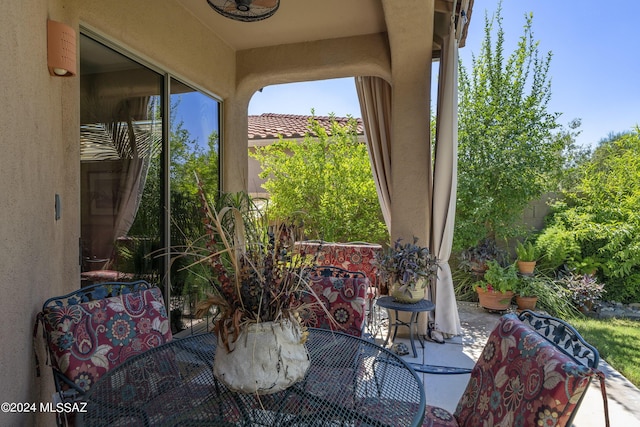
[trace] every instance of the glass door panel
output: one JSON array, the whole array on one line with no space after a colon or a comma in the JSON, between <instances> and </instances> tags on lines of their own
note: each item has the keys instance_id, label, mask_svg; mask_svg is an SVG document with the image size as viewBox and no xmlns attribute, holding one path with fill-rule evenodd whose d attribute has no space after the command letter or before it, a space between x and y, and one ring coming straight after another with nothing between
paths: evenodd
<instances>
[{"instance_id":1,"label":"glass door panel","mask_svg":"<svg viewBox=\"0 0 640 427\"><path fill-rule=\"evenodd\" d=\"M162 151L162 125L161 100L163 76L82 34L80 40L81 130L81 231L82 277L83 284L107 281L127 281L139 278L158 283L162 277L160 261L148 255L154 250L160 249L162 209L160 188L161 176L159 161Z\"/></svg>"},{"instance_id":2,"label":"glass door panel","mask_svg":"<svg viewBox=\"0 0 640 427\"><path fill-rule=\"evenodd\" d=\"M195 175L200 179L208 196L212 198L217 195L219 187L219 104L215 99L206 95L175 79L171 79L170 88L170 150L171 244L173 252L183 251L193 244L204 245L202 238L205 233L202 213ZM171 265L171 302L174 330L193 326L198 322L194 317L197 302L206 297L206 292L210 290L210 270L203 265L192 265L196 258L186 256L175 259Z\"/></svg>"}]
</instances>

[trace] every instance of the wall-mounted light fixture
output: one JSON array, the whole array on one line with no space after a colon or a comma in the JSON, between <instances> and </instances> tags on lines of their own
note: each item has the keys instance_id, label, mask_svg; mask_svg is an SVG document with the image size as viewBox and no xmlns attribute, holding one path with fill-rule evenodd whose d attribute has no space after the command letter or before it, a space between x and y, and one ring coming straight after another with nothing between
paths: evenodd
<instances>
[{"instance_id":1,"label":"wall-mounted light fixture","mask_svg":"<svg viewBox=\"0 0 640 427\"><path fill-rule=\"evenodd\" d=\"M61 76L68 77L76 75L76 34L73 28L65 24L56 21L48 20L47 26L48 42L48 65L49 71L52 76Z\"/></svg>"}]
</instances>

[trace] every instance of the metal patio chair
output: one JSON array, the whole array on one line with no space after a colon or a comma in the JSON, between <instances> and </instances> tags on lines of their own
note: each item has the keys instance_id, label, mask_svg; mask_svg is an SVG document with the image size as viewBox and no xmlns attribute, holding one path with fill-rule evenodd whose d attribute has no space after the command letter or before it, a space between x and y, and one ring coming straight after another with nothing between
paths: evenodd
<instances>
[{"instance_id":1,"label":"metal patio chair","mask_svg":"<svg viewBox=\"0 0 640 427\"><path fill-rule=\"evenodd\" d=\"M145 281L100 283L84 287L71 293L46 300L37 318L34 330L34 339L41 324L48 362L52 369L55 388L54 402L74 402L82 399L83 394L107 371L132 356L171 340L172 336L161 290ZM57 425L67 425L72 421L62 413L57 413ZM41 375L36 354L37 376Z\"/></svg>"}]
</instances>

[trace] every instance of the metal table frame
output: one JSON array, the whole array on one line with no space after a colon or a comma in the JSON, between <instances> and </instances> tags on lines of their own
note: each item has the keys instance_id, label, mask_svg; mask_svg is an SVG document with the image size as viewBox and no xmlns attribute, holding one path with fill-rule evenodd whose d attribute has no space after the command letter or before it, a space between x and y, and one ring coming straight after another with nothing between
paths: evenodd
<instances>
[{"instance_id":1,"label":"metal table frame","mask_svg":"<svg viewBox=\"0 0 640 427\"><path fill-rule=\"evenodd\" d=\"M103 376L87 393L87 412L78 414L76 425L94 426L115 425L160 426L222 425L235 426L322 426L326 425L365 426L420 426L424 417L425 397L421 381L414 370L398 356L374 343L348 335L327 330L309 328L309 337L306 344L310 357L311 365L304 379L281 392L261 396L232 392L214 377L212 371L217 341L213 334L208 333L175 340L141 354L132 357Z\"/></svg>"},{"instance_id":2,"label":"metal table frame","mask_svg":"<svg viewBox=\"0 0 640 427\"><path fill-rule=\"evenodd\" d=\"M417 329L417 322L420 313L432 311L435 309L435 305L430 301L426 300L422 300L416 303L403 303L395 301L393 297L389 296L383 296L377 299L376 304L382 307L395 312L395 321L391 323L391 316L389 316L389 325L384 345L386 348L391 334L391 330L393 326L393 336L392 340L395 340L397 332L399 326L403 326L408 327L410 336L410 341L413 353L413 357L416 358L417 354L414 338L414 325ZM409 322L402 321L397 312L409 312L411 315ZM418 332L418 339L423 349L424 347L424 340Z\"/></svg>"}]
</instances>

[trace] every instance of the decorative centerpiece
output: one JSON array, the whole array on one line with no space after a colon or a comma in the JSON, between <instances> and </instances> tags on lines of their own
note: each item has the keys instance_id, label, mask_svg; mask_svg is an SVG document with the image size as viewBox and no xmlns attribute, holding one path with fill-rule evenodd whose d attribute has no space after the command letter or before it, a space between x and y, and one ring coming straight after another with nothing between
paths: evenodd
<instances>
[{"instance_id":1,"label":"decorative centerpiece","mask_svg":"<svg viewBox=\"0 0 640 427\"><path fill-rule=\"evenodd\" d=\"M400 238L385 251L376 253L374 261L383 282L388 284L391 294L396 301L404 303L415 303L424 298L426 287L437 272L437 262L427 247L417 246L418 239L414 237L413 242L402 244Z\"/></svg>"},{"instance_id":2,"label":"decorative centerpiece","mask_svg":"<svg viewBox=\"0 0 640 427\"><path fill-rule=\"evenodd\" d=\"M218 340L213 369L215 377L233 391L248 393L267 394L282 390L304 377L309 366L309 356L304 344L308 334L299 321L298 311L306 307L299 301L303 291L309 289L305 271L310 264L305 258L294 254L294 246L300 227L269 222L265 213L245 194L225 195L218 209L212 206L198 182L204 212L207 235L206 248L190 248L189 255L196 255L198 263L208 263L212 272L210 282L213 289L206 300L199 302L196 315L201 317L215 305L218 312L214 327Z\"/></svg>"},{"instance_id":3,"label":"decorative centerpiece","mask_svg":"<svg viewBox=\"0 0 640 427\"><path fill-rule=\"evenodd\" d=\"M488 310L503 311L507 310L510 306L514 294L513 290L517 283L518 279L515 264L511 264L503 268L495 259L487 262L488 267L484 275L484 280L480 282L476 289L478 296L480 305Z\"/></svg>"}]
</instances>

